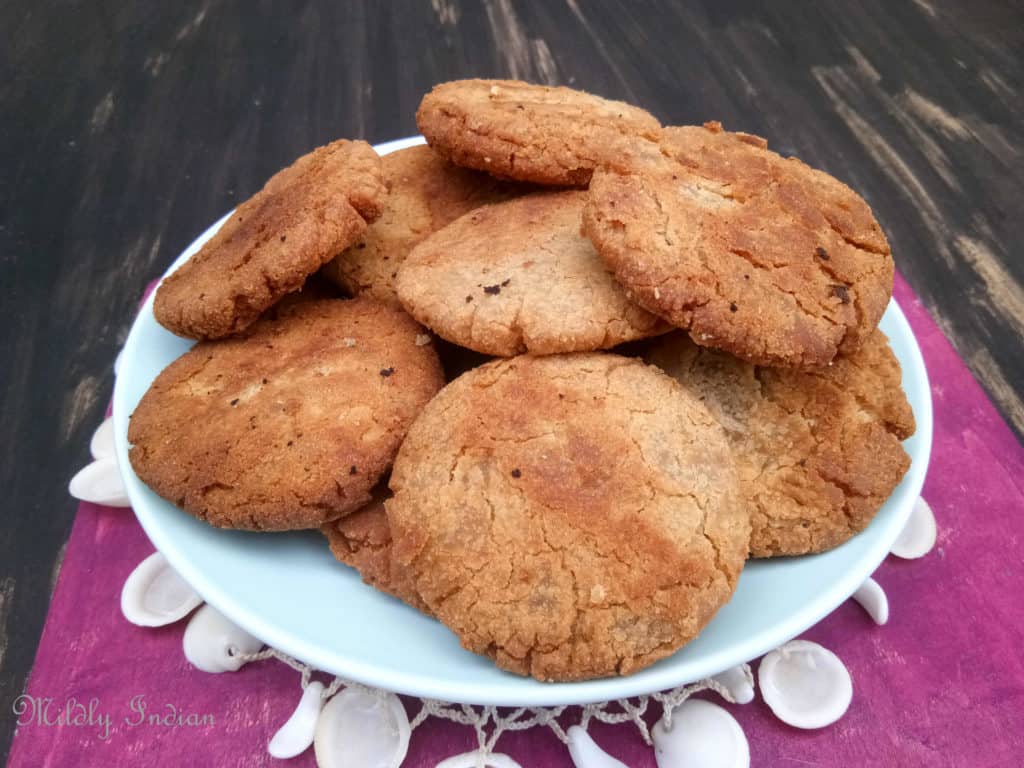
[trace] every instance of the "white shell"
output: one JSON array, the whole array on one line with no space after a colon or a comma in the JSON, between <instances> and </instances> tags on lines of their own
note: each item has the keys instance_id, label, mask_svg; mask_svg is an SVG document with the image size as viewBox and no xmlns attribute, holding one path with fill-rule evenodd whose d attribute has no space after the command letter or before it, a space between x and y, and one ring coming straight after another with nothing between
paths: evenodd
<instances>
[{"instance_id":1,"label":"white shell","mask_svg":"<svg viewBox=\"0 0 1024 768\"><path fill-rule=\"evenodd\" d=\"M114 457L115 455L114 434L112 418L108 417L101 424L92 435L90 443L90 453L94 459L100 459Z\"/></svg>"},{"instance_id":2,"label":"white shell","mask_svg":"<svg viewBox=\"0 0 1024 768\"><path fill-rule=\"evenodd\" d=\"M480 763L487 768L522 768L519 764L509 756L499 753L491 753L482 756L479 752L471 752L454 756L446 759L437 764L436 768L476 768ZM482 763L477 762L482 758Z\"/></svg>"},{"instance_id":3,"label":"white shell","mask_svg":"<svg viewBox=\"0 0 1024 768\"><path fill-rule=\"evenodd\" d=\"M568 750L576 768L629 768L625 764L609 755L596 744L586 730L578 725L573 725L567 730L568 742Z\"/></svg>"},{"instance_id":4,"label":"white shell","mask_svg":"<svg viewBox=\"0 0 1024 768\"><path fill-rule=\"evenodd\" d=\"M139 626L158 627L173 623L183 618L202 603L202 599L194 589L177 574L161 553L155 552L140 563L125 581L121 594L121 611L128 621Z\"/></svg>"},{"instance_id":5,"label":"white shell","mask_svg":"<svg viewBox=\"0 0 1024 768\"><path fill-rule=\"evenodd\" d=\"M746 704L754 699L754 690L752 677L745 665L739 665L713 676L713 680L717 682L727 689L735 702L739 704Z\"/></svg>"},{"instance_id":6,"label":"white shell","mask_svg":"<svg viewBox=\"0 0 1024 768\"><path fill-rule=\"evenodd\" d=\"M79 500L112 507L129 507L130 503L125 490L116 459L110 456L93 462L82 469L69 482L69 493Z\"/></svg>"},{"instance_id":7,"label":"white shell","mask_svg":"<svg viewBox=\"0 0 1024 768\"><path fill-rule=\"evenodd\" d=\"M886 594L882 588L873 578L869 577L854 593L852 598L863 607L877 625L883 625L887 623L889 615L889 607Z\"/></svg>"},{"instance_id":8,"label":"white shell","mask_svg":"<svg viewBox=\"0 0 1024 768\"><path fill-rule=\"evenodd\" d=\"M289 718L274 735L268 745L268 752L273 758L286 759L297 756L303 752L313 743L317 722L323 707L322 693L325 687L319 682L313 680L306 687L295 710Z\"/></svg>"},{"instance_id":9,"label":"white shell","mask_svg":"<svg viewBox=\"0 0 1024 768\"><path fill-rule=\"evenodd\" d=\"M937 529L934 515L930 507L920 496L915 502L910 516L906 525L895 541L891 549L892 554L904 559L917 559L928 553L935 545L937 534Z\"/></svg>"},{"instance_id":10,"label":"white shell","mask_svg":"<svg viewBox=\"0 0 1024 768\"><path fill-rule=\"evenodd\" d=\"M807 729L821 728L835 722L845 714L852 699L852 682L846 667L836 655L818 644L809 641L795 640L764 656L759 669L758 680L763 699L781 721L798 728Z\"/></svg>"},{"instance_id":11,"label":"white shell","mask_svg":"<svg viewBox=\"0 0 1024 768\"><path fill-rule=\"evenodd\" d=\"M406 757L411 731L407 713L396 695L383 692L373 692L350 686L332 698L323 709L316 725L314 743L317 765L322 768L398 768Z\"/></svg>"},{"instance_id":12,"label":"white shell","mask_svg":"<svg viewBox=\"0 0 1024 768\"><path fill-rule=\"evenodd\" d=\"M188 623L183 638L183 647L185 655L189 662L202 671L213 673L238 670L246 662L238 656L242 653L253 653L258 651L264 646L262 642L235 625L210 605L206 604L199 609Z\"/></svg>"},{"instance_id":13,"label":"white shell","mask_svg":"<svg viewBox=\"0 0 1024 768\"><path fill-rule=\"evenodd\" d=\"M121 367L124 352L123 348L117 352L117 354L113 363L113 369L115 377L119 375Z\"/></svg>"},{"instance_id":14,"label":"white shell","mask_svg":"<svg viewBox=\"0 0 1024 768\"><path fill-rule=\"evenodd\" d=\"M652 731L656 761L659 768L750 768L749 745L741 727L732 715L720 706L700 699L686 699L673 713L671 729L666 731L661 720L656 723Z\"/></svg>"}]
</instances>

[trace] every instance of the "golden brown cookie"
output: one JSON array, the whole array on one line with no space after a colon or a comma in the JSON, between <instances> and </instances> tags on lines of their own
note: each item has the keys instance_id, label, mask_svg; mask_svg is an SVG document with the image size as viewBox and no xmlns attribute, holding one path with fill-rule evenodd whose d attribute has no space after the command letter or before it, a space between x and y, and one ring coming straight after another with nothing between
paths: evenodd
<instances>
[{"instance_id":1,"label":"golden brown cookie","mask_svg":"<svg viewBox=\"0 0 1024 768\"><path fill-rule=\"evenodd\" d=\"M219 338L242 331L282 297L301 288L307 277L318 270L323 264L364 234L368 222L380 216L385 192L378 155L366 142L339 140L307 154L271 178L260 192L240 205L212 239L161 283L154 300L153 313L162 326L179 335L199 339Z\"/></svg>"},{"instance_id":2,"label":"golden brown cookie","mask_svg":"<svg viewBox=\"0 0 1024 768\"><path fill-rule=\"evenodd\" d=\"M388 494L380 493L367 505L352 513L323 525L321 530L327 538L332 553L338 561L357 570L365 583L387 593L427 614L429 610L415 591L414 583L409 572L394 561L391 555L392 541L383 500Z\"/></svg>"},{"instance_id":3,"label":"golden brown cookie","mask_svg":"<svg viewBox=\"0 0 1024 768\"><path fill-rule=\"evenodd\" d=\"M388 194L381 217L370 225L362 239L322 267L322 274L352 294L370 297L395 306L401 306L394 288L396 273L411 249L428 235L480 205L512 197L526 188L499 181L488 175L458 167L445 160L427 146L416 146L384 155L381 159L384 179Z\"/></svg>"},{"instance_id":4,"label":"golden brown cookie","mask_svg":"<svg viewBox=\"0 0 1024 768\"><path fill-rule=\"evenodd\" d=\"M413 316L449 341L485 354L510 357L521 353L544 354L605 349L623 342L665 332L670 326L629 300L589 241L580 234L580 221L586 193L581 191L541 192L476 209L427 238L412 251L400 271L396 285L401 302Z\"/></svg>"},{"instance_id":5,"label":"golden brown cookie","mask_svg":"<svg viewBox=\"0 0 1024 768\"><path fill-rule=\"evenodd\" d=\"M488 172L498 177L552 185L586 186L594 169L600 166L621 167L633 154L658 151L654 143L660 135L660 124L651 114L637 107L568 88L535 85L513 80L461 80L440 84L423 98L416 117L419 129L433 148L456 164Z\"/></svg>"},{"instance_id":6,"label":"golden brown cookie","mask_svg":"<svg viewBox=\"0 0 1024 768\"><path fill-rule=\"evenodd\" d=\"M285 296L273 305L268 311L264 313L264 317L272 316L276 313L282 311L290 311L295 304L304 303L311 301L332 300L342 300L346 298L341 292L337 285L315 273L306 281L300 290Z\"/></svg>"},{"instance_id":7,"label":"golden brown cookie","mask_svg":"<svg viewBox=\"0 0 1024 768\"><path fill-rule=\"evenodd\" d=\"M887 241L864 200L834 177L768 151L765 140L745 134L724 132L717 122L700 127L665 128L660 159L637 164L631 173L596 172L584 216L585 231L633 299L689 333L698 345L726 350L756 364L806 368L826 364L838 354L855 352L876 327L891 295L894 267Z\"/></svg>"},{"instance_id":8,"label":"golden brown cookie","mask_svg":"<svg viewBox=\"0 0 1024 768\"><path fill-rule=\"evenodd\" d=\"M724 427L736 456L743 493L751 504L752 528L750 551L753 557L806 554L834 548L865 528L908 470L911 461L900 443L915 432L915 419L901 387L901 369L882 332L876 329L857 353L838 357L831 365L812 371L756 367L725 354L699 347L683 334L674 334L655 341L646 357L699 396Z\"/></svg>"},{"instance_id":9,"label":"golden brown cookie","mask_svg":"<svg viewBox=\"0 0 1024 768\"><path fill-rule=\"evenodd\" d=\"M501 359L472 370L444 388L415 421L396 460L390 482L394 497L386 502L395 560L414 575L416 590L433 613L458 635L466 649L493 657L499 667L543 680L574 680L630 673L670 654L697 635L733 591L747 552L750 518L738 499L734 461L721 428L696 398L658 370L639 361L606 353Z\"/></svg>"},{"instance_id":10,"label":"golden brown cookie","mask_svg":"<svg viewBox=\"0 0 1024 768\"><path fill-rule=\"evenodd\" d=\"M390 465L410 423L443 383L443 375L429 336L405 313L366 299L295 302L256 322L241 337L199 343L170 365L156 378L131 417L128 434L131 464L139 477L160 495L199 518L221 527L261 530L313 528L356 509L370 501L370 491Z\"/></svg>"}]
</instances>

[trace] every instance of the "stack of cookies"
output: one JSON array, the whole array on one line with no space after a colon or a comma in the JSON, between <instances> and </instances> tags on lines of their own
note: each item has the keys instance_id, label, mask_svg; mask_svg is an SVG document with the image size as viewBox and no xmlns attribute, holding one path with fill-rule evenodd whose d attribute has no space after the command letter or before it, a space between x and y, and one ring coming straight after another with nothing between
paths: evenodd
<instances>
[{"instance_id":1,"label":"stack of cookies","mask_svg":"<svg viewBox=\"0 0 1024 768\"><path fill-rule=\"evenodd\" d=\"M158 494L215 526L263 531L321 528L335 556L373 586L444 622L470 650L492 657L499 667L543 680L578 680L633 672L672 653L694 638L732 594L746 558L800 555L837 547L868 524L910 466L901 442L915 430L897 361L877 325L891 295L894 265L886 239L863 199L835 178L772 152L756 135L725 132L719 124L666 128L643 109L576 91L509 81L470 80L441 84L423 98L416 120L428 143L379 157L366 143L340 140L297 160L240 207L214 238L158 288L153 311L165 328L200 342L158 376L130 420L132 467Z\"/></svg>"}]
</instances>

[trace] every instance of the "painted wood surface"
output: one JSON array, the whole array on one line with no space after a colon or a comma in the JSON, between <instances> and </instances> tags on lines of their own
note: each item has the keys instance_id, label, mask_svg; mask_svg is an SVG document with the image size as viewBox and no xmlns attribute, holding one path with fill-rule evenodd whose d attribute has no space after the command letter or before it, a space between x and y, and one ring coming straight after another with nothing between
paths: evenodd
<instances>
[{"instance_id":1,"label":"painted wood surface","mask_svg":"<svg viewBox=\"0 0 1024 768\"><path fill-rule=\"evenodd\" d=\"M729 127L763 135L778 152L792 153L837 175L869 199L889 237L899 267L1019 436L1024 433L1024 259L1016 252L1024 238L1020 206L1024 195L1024 10L1019 2L920 0L800 3L728 0L682 3L556 1L548 3L432 1L428 3L222 1L198 3L114 2L77 3L15 0L0 6L0 348L4 365L0 425L0 485L6 497L0 544L0 755L5 754L14 724L7 707L25 684L75 505L63 484L87 459L88 435L101 419L113 384L111 366L143 289L200 231L300 153L339 136L381 141L415 133L413 115L420 96L435 82L466 76L500 76L566 84L644 105L669 124L718 119Z\"/></svg>"}]
</instances>

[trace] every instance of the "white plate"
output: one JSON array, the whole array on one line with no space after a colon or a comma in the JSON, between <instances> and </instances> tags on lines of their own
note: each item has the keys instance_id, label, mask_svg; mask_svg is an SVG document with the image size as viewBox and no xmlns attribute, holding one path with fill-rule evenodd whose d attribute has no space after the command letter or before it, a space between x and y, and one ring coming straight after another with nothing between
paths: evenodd
<instances>
[{"instance_id":1,"label":"white plate","mask_svg":"<svg viewBox=\"0 0 1024 768\"><path fill-rule=\"evenodd\" d=\"M319 532L263 534L218 530L194 519L157 496L130 470L126 432L129 416L157 373L192 345L165 330L154 321L151 296L143 307L128 337L113 397L117 452L135 513L154 545L203 597L239 625L276 648L330 673L399 693L464 703L521 706L579 704L640 695L695 681L761 655L805 631L845 600L880 564L907 519L924 480L932 438L932 409L925 367L911 330L898 306L892 302L880 323L903 367L903 383L917 420L917 433L904 444L913 459L909 472L868 528L841 547L820 555L752 562L745 568L734 596L697 639L672 656L631 676L575 683L547 684L501 672L488 659L463 651L454 635L439 623L364 585L354 571L335 562ZM224 222L226 215L191 245L172 265L172 270L191 256ZM383 154L421 141L416 138L378 146Z\"/></svg>"}]
</instances>

